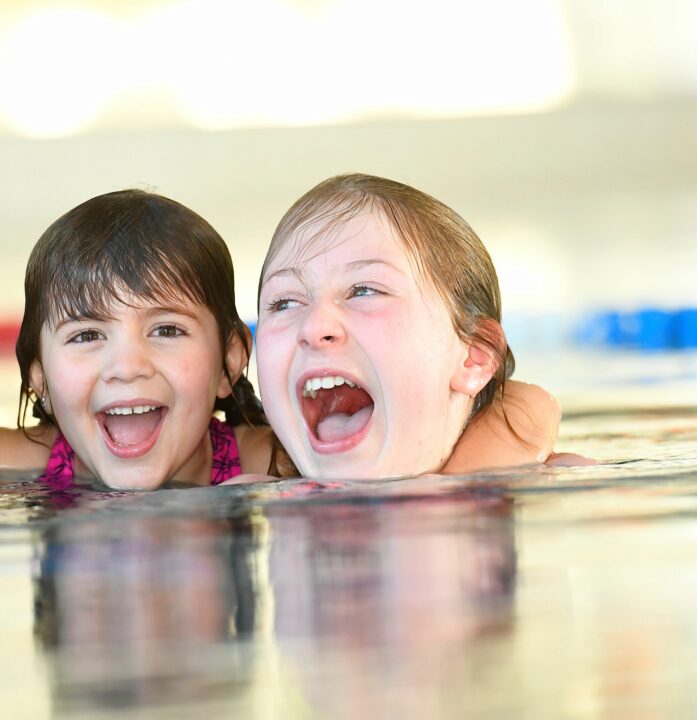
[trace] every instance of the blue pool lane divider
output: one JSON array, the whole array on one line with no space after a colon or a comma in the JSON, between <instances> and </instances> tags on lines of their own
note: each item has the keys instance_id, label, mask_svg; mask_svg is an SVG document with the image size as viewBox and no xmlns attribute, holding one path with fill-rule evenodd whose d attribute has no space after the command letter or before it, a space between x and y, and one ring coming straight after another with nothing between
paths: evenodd
<instances>
[{"instance_id":1,"label":"blue pool lane divider","mask_svg":"<svg viewBox=\"0 0 697 720\"><path fill-rule=\"evenodd\" d=\"M694 352L697 348L697 307L680 307L672 309L645 306L629 310L606 309L598 311L588 311L582 314L558 313L523 314L513 313L504 314L503 327L513 351L525 351L544 352L577 348L581 349L618 350L643 353L664 352Z\"/></svg>"},{"instance_id":2,"label":"blue pool lane divider","mask_svg":"<svg viewBox=\"0 0 697 720\"><path fill-rule=\"evenodd\" d=\"M583 346L625 349L646 352L685 350L697 350L697 307L689 307L670 310L651 307L646 307L630 311L609 310L591 313L581 318L573 335L576 344Z\"/></svg>"}]
</instances>

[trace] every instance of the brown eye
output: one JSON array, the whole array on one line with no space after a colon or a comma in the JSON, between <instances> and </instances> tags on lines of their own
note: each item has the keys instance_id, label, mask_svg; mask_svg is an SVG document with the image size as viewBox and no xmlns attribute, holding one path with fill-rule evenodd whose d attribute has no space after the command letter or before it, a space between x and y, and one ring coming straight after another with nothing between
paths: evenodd
<instances>
[{"instance_id":1,"label":"brown eye","mask_svg":"<svg viewBox=\"0 0 697 720\"><path fill-rule=\"evenodd\" d=\"M155 337L168 338L173 338L185 334L180 328L173 324L168 324L159 326L152 332Z\"/></svg>"},{"instance_id":2,"label":"brown eye","mask_svg":"<svg viewBox=\"0 0 697 720\"><path fill-rule=\"evenodd\" d=\"M79 344L94 342L103 338L100 332L96 330L85 330L78 333L70 338L69 342Z\"/></svg>"}]
</instances>

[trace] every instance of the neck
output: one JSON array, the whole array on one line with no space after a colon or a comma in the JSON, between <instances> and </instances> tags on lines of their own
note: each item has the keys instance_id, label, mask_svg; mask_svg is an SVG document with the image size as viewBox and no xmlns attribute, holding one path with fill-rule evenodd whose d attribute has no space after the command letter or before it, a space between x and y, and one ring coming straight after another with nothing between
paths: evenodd
<instances>
[{"instance_id":1,"label":"neck","mask_svg":"<svg viewBox=\"0 0 697 720\"><path fill-rule=\"evenodd\" d=\"M207 431L199 446L193 454L180 470L176 471L172 478L167 482L167 486L174 487L210 486L213 455L210 433Z\"/></svg>"}]
</instances>

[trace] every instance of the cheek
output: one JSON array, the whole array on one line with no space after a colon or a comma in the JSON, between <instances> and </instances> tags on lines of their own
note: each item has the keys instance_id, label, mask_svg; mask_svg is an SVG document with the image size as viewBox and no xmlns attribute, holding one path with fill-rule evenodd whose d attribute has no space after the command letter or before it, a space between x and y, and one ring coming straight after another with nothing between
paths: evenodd
<instances>
[{"instance_id":1,"label":"cheek","mask_svg":"<svg viewBox=\"0 0 697 720\"><path fill-rule=\"evenodd\" d=\"M408 308L403 309L391 307L384 311L377 311L351 318L346 325L347 333L359 346L371 364L387 375L398 372L411 362L411 357L423 342L421 326L415 327L414 322L409 316Z\"/></svg>"},{"instance_id":2,"label":"cheek","mask_svg":"<svg viewBox=\"0 0 697 720\"><path fill-rule=\"evenodd\" d=\"M461 353L461 344L451 326L435 321L429 316L414 318L414 322L406 321L391 325L389 336L375 337L372 343L374 362L379 366L384 387L388 388L394 402L420 413L439 412L438 408L449 398L451 379Z\"/></svg>"},{"instance_id":3,"label":"cheek","mask_svg":"<svg viewBox=\"0 0 697 720\"><path fill-rule=\"evenodd\" d=\"M447 352L444 337L440 323L429 314L414 312L394 315L366 327L363 336L363 344L370 356L382 365L384 372L403 376L407 373L412 374L423 371L435 362L441 364L443 351Z\"/></svg>"},{"instance_id":4,"label":"cheek","mask_svg":"<svg viewBox=\"0 0 697 720\"><path fill-rule=\"evenodd\" d=\"M94 386L96 374L88 363L78 361L49 363L44 366L44 372L53 405L68 405L79 402L87 395Z\"/></svg>"},{"instance_id":5,"label":"cheek","mask_svg":"<svg viewBox=\"0 0 697 720\"><path fill-rule=\"evenodd\" d=\"M185 395L200 403L202 397L206 397L210 395L215 395L218 385L218 381L223 368L218 357L207 353L202 353L197 355L192 354L180 361L172 371L171 380L181 394Z\"/></svg>"},{"instance_id":6,"label":"cheek","mask_svg":"<svg viewBox=\"0 0 697 720\"><path fill-rule=\"evenodd\" d=\"M265 328L259 328L256 337L256 355L258 379L261 393L269 393L276 386L283 386L283 369L287 364L287 352L286 348L287 344L280 333L275 333Z\"/></svg>"}]
</instances>

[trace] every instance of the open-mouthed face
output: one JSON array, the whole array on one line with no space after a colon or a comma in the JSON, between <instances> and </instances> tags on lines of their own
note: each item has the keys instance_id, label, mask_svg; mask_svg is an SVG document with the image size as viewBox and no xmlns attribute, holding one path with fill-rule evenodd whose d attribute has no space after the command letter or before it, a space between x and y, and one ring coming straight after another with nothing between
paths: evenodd
<instances>
[{"instance_id":1,"label":"open-mouthed face","mask_svg":"<svg viewBox=\"0 0 697 720\"><path fill-rule=\"evenodd\" d=\"M257 338L257 368L264 407L273 429L303 475L326 478L376 478L414 475L439 469L450 454L469 414L471 399L451 386L469 351L456 334L446 308L433 286L416 271L403 243L381 213L364 212L322 236L321 226L310 227L311 246L303 248L305 237L291 236L270 264L262 281Z\"/></svg>"},{"instance_id":2,"label":"open-mouthed face","mask_svg":"<svg viewBox=\"0 0 697 720\"><path fill-rule=\"evenodd\" d=\"M32 368L32 384L39 396L45 395L60 429L76 453L77 472L98 476L108 486L118 489L154 489L169 480L206 485L210 480L211 449L207 431L216 395L229 395L230 387L222 367L222 355L216 320L208 308L185 299L165 305L129 297L126 304L113 302L106 317L63 318L53 329L45 325L41 333L41 361Z\"/></svg>"}]
</instances>

